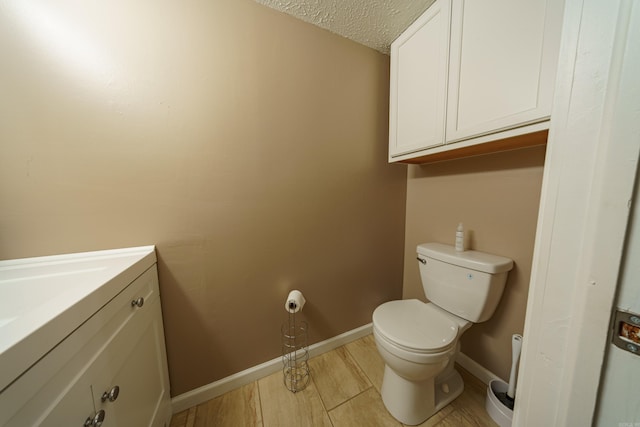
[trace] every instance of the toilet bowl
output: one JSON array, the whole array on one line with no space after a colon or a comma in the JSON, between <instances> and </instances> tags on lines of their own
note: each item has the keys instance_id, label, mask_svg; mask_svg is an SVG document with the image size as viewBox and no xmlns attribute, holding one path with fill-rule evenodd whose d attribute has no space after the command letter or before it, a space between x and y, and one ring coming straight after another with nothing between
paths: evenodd
<instances>
[{"instance_id":1,"label":"toilet bowl","mask_svg":"<svg viewBox=\"0 0 640 427\"><path fill-rule=\"evenodd\" d=\"M514 264L510 259L474 251L457 252L451 246L434 243L418 245L419 266L425 294L431 301L426 303L416 299L389 301L376 308L373 314L373 333L377 348L385 364L381 395L386 408L393 417L407 425L419 425L461 394L464 387L462 379L454 368L455 359L460 347L459 338L472 324L488 320L493 314L501 296L508 272Z\"/></svg>"},{"instance_id":2,"label":"toilet bowl","mask_svg":"<svg viewBox=\"0 0 640 427\"><path fill-rule=\"evenodd\" d=\"M397 419L406 425L418 425L461 394L463 390L463 383L453 366L459 347L458 338L472 323L447 313L432 304L413 299L387 302L378 307L373 313L373 333L377 348L385 364L385 369L381 393L383 401L389 412Z\"/></svg>"}]
</instances>

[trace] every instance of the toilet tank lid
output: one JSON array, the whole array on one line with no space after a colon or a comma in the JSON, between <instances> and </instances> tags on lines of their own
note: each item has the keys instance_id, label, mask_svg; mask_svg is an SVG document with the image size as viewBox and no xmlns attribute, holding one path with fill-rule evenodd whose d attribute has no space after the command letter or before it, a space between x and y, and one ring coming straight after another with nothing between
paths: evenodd
<instances>
[{"instance_id":1,"label":"toilet tank lid","mask_svg":"<svg viewBox=\"0 0 640 427\"><path fill-rule=\"evenodd\" d=\"M470 250L459 252L452 246L439 243L425 243L417 246L417 253L424 256L444 262L466 268L487 273L494 274L508 271L512 269L513 265L513 261L508 258L496 255Z\"/></svg>"}]
</instances>

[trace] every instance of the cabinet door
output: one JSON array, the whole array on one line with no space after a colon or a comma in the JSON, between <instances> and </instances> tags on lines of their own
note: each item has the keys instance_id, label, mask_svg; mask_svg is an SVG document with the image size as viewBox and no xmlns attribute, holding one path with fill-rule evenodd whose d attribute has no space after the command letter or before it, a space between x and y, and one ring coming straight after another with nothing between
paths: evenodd
<instances>
[{"instance_id":1,"label":"cabinet door","mask_svg":"<svg viewBox=\"0 0 640 427\"><path fill-rule=\"evenodd\" d=\"M82 426L88 418L92 418L96 415L91 393L92 357L95 353L96 343L90 343L83 346L85 342L72 336L67 342L63 342L3 392L0 396L0 423L3 427L46 426Z\"/></svg>"},{"instance_id":2,"label":"cabinet door","mask_svg":"<svg viewBox=\"0 0 640 427\"><path fill-rule=\"evenodd\" d=\"M105 352L105 362L109 365L104 367L102 378L95 381L94 396L96 408L104 410L109 415L102 426L161 426L171 417L167 413L169 401L169 391L167 387L163 348L164 344L159 302L157 301L151 305L142 307L139 314L123 329ZM116 400L112 402L108 400L102 401L101 396L116 386L120 389Z\"/></svg>"},{"instance_id":3,"label":"cabinet door","mask_svg":"<svg viewBox=\"0 0 640 427\"><path fill-rule=\"evenodd\" d=\"M55 405L50 407L51 411L47 413L37 421L37 425L54 427L61 426L81 426L90 420L93 420L96 416L91 398L91 388L89 384L86 384L87 377L81 377L79 382L72 387L64 391ZM26 426L31 424L21 424L19 418L16 425Z\"/></svg>"},{"instance_id":4,"label":"cabinet door","mask_svg":"<svg viewBox=\"0 0 640 427\"><path fill-rule=\"evenodd\" d=\"M390 162L396 156L443 144L444 138L446 92L447 86L448 51L450 22L450 0L437 0L434 4L397 39L391 44L390 95Z\"/></svg>"},{"instance_id":5,"label":"cabinet door","mask_svg":"<svg viewBox=\"0 0 640 427\"><path fill-rule=\"evenodd\" d=\"M559 46L563 2L558 0L487 0L481 1L453 0L452 13L449 86L447 114L447 143L547 120L550 115Z\"/></svg>"},{"instance_id":6,"label":"cabinet door","mask_svg":"<svg viewBox=\"0 0 640 427\"><path fill-rule=\"evenodd\" d=\"M106 339L107 344L95 364L101 374L95 376L93 386L95 406L98 410L103 409L107 415L103 427L115 426L124 427L161 426L170 419L170 406L164 337L160 305L157 275L155 268L147 271L130 285L128 301L133 301L143 296L144 302L140 307L127 303L125 309L128 313L120 328ZM102 400L103 393L108 392L117 385L119 392L115 401Z\"/></svg>"}]
</instances>

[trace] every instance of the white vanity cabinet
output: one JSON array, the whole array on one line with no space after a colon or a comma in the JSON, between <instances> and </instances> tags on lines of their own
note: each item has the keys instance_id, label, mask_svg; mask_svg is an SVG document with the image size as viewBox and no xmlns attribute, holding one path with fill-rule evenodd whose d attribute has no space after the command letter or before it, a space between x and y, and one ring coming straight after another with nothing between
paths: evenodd
<instances>
[{"instance_id":1,"label":"white vanity cabinet","mask_svg":"<svg viewBox=\"0 0 640 427\"><path fill-rule=\"evenodd\" d=\"M94 313L1 392L0 397L0 425L8 427L37 426L168 426L171 415L169 385L156 264L146 265L155 260L155 252L152 257L137 263L137 270L146 269L122 288L113 284L119 277L109 281L115 295L98 308Z\"/></svg>"},{"instance_id":2,"label":"white vanity cabinet","mask_svg":"<svg viewBox=\"0 0 640 427\"><path fill-rule=\"evenodd\" d=\"M549 0L487 0L482 2L467 0L438 0L391 45L390 122L390 139L389 162L402 161L413 163L457 157L455 151L463 156L545 143L550 116L558 57L563 7L563 1ZM432 15L434 6L437 11L450 10L450 25L441 25L449 31L445 37L441 34L419 37L414 26L426 16ZM444 137L424 128L410 128L414 133L402 133L406 122L430 123L436 120L444 124ZM433 54L435 43L443 43L447 54L446 78L434 77L437 70L442 70L442 54L435 60ZM443 102L440 95L422 90L425 84L444 84L446 88L446 98ZM414 67L421 60L405 61L402 52L407 44L413 45L412 54L424 61L422 70ZM421 107L421 103L437 105L444 110L444 114ZM413 97L427 97L418 101L407 102L405 93L411 93ZM405 67L414 68L408 72Z\"/></svg>"}]
</instances>

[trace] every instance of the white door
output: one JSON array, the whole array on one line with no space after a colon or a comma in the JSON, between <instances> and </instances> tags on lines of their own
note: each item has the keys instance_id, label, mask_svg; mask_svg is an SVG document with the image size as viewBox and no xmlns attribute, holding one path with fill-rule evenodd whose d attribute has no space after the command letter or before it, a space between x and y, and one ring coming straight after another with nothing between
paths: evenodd
<instances>
[{"instance_id":1,"label":"white door","mask_svg":"<svg viewBox=\"0 0 640 427\"><path fill-rule=\"evenodd\" d=\"M636 405L636 409L624 410L614 422L605 425L637 427L638 383L614 383L620 388L614 389L607 384L614 378L607 377L602 384L602 394L598 395L602 366L609 343L609 325L627 238L631 241L638 239L628 227L640 152L640 85L637 77L640 66L640 3L635 0L567 0L562 37L558 78L552 113L550 131L524 333L524 341L513 422L515 426L588 426L599 420L613 420L615 408L610 401L617 400L616 407ZM640 359L620 361L614 369L630 372L639 371ZM604 400L596 417L595 411L598 398ZM637 268L637 256L633 264L627 263L626 267ZM626 253L627 259L635 254L630 247Z\"/></svg>"},{"instance_id":2,"label":"white door","mask_svg":"<svg viewBox=\"0 0 640 427\"><path fill-rule=\"evenodd\" d=\"M636 354L623 350L609 343L601 381L595 421L596 426L607 426L640 427L640 353ZM616 304L617 308L621 310L640 314L640 207L635 205L627 237L626 248ZM637 185L634 198L636 205L640 200L640 186ZM614 322L612 333L619 333Z\"/></svg>"}]
</instances>

